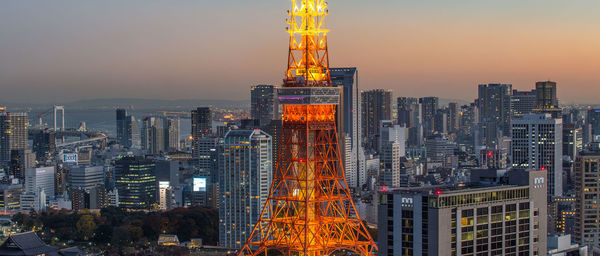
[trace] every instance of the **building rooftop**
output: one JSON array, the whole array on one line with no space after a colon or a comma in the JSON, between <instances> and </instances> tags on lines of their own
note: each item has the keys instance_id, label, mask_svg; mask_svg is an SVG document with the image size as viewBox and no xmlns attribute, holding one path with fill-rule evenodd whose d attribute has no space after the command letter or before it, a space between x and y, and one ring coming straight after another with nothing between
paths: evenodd
<instances>
[{"instance_id":1,"label":"building rooftop","mask_svg":"<svg viewBox=\"0 0 600 256\"><path fill-rule=\"evenodd\" d=\"M58 248L46 245L34 232L28 232L24 233L16 234L10 236L0 247L0 255L38 255L42 254L51 255L58 255Z\"/></svg>"}]
</instances>

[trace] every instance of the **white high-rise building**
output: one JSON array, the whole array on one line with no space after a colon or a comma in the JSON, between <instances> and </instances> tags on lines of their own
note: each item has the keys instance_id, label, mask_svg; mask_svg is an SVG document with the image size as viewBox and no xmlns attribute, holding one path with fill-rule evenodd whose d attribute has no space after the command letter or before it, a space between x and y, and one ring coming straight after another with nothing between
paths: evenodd
<instances>
[{"instance_id":1,"label":"white high-rise building","mask_svg":"<svg viewBox=\"0 0 600 256\"><path fill-rule=\"evenodd\" d=\"M381 148L387 142L397 142L399 145L399 157L404 157L406 154L406 149L407 129L399 125L395 124L390 120L381 120L380 123L380 131L379 144Z\"/></svg>"},{"instance_id":2,"label":"white high-rise building","mask_svg":"<svg viewBox=\"0 0 600 256\"><path fill-rule=\"evenodd\" d=\"M173 207L172 192L172 188L169 181L159 181L159 206L160 210L168 210Z\"/></svg>"},{"instance_id":3,"label":"white high-rise building","mask_svg":"<svg viewBox=\"0 0 600 256\"><path fill-rule=\"evenodd\" d=\"M531 168L541 170L546 170L548 173L548 196L562 196L562 188L562 120L552 118L550 114L526 114L522 118L512 120L512 166L518 168Z\"/></svg>"},{"instance_id":4,"label":"white high-rise building","mask_svg":"<svg viewBox=\"0 0 600 256\"><path fill-rule=\"evenodd\" d=\"M384 141L380 148L380 156L379 181L379 185L396 187L400 186L400 144L396 141Z\"/></svg>"},{"instance_id":5,"label":"white high-rise building","mask_svg":"<svg viewBox=\"0 0 600 256\"><path fill-rule=\"evenodd\" d=\"M30 168L25 169L25 190L21 195L20 204L21 202L21 210L25 211L32 210L38 211L46 208L46 204L49 197L53 197L55 193L55 170L53 166L48 167Z\"/></svg>"},{"instance_id":6,"label":"white high-rise building","mask_svg":"<svg viewBox=\"0 0 600 256\"><path fill-rule=\"evenodd\" d=\"M230 130L219 143L219 153L218 157L219 173L219 241L221 246L234 249L242 247L260 216L262 209L267 201L273 175L272 164L272 137L260 129L254 130Z\"/></svg>"},{"instance_id":7,"label":"white high-rise building","mask_svg":"<svg viewBox=\"0 0 600 256\"><path fill-rule=\"evenodd\" d=\"M358 187L358 173L357 166L358 160L353 152L352 147L352 139L347 135L344 139L345 154L344 161L344 168L345 176L348 187L353 188Z\"/></svg>"},{"instance_id":8,"label":"white high-rise building","mask_svg":"<svg viewBox=\"0 0 600 256\"><path fill-rule=\"evenodd\" d=\"M25 192L29 192L33 193L38 191L38 189L42 189L45 191L46 195L51 197L55 195L55 169L52 165L47 167L33 168L27 168L25 172Z\"/></svg>"}]
</instances>

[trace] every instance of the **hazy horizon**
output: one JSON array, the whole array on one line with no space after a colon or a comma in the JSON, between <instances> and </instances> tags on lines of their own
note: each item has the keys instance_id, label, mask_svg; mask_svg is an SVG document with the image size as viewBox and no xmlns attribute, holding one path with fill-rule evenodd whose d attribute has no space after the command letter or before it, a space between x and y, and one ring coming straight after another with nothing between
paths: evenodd
<instances>
[{"instance_id":1,"label":"hazy horizon","mask_svg":"<svg viewBox=\"0 0 600 256\"><path fill-rule=\"evenodd\" d=\"M287 60L288 35L285 31L285 13L291 2L281 0L249 1L182 1L151 2L142 0L120 1L83 1L69 0L33 1L9 0L0 2L0 82L0 102L57 102L104 98L131 98L244 100L249 98L249 87L255 84L281 84ZM533 0L529 1L507 0L423 1L383 0L376 3L356 0L331 0L326 25L331 31L329 38L331 67L358 66L361 89L385 88L394 90L395 96L429 96L470 101L476 97L478 83L511 83L515 89L524 90L533 88L536 81L550 80L558 82L558 96L562 103L594 104L600 91L600 52L599 17L600 1Z\"/></svg>"}]
</instances>

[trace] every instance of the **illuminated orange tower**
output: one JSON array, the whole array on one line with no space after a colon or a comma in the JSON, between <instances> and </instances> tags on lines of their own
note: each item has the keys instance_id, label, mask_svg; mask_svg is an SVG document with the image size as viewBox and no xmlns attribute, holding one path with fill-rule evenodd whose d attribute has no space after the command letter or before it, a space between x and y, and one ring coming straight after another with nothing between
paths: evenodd
<instances>
[{"instance_id":1,"label":"illuminated orange tower","mask_svg":"<svg viewBox=\"0 0 600 256\"><path fill-rule=\"evenodd\" d=\"M331 86L327 45L327 31L324 27L325 16L328 14L326 1L322 0L292 0L292 9L288 11L288 30L290 34L288 66L283 86L278 91L279 101L283 108L282 125L279 154L267 202L262 211L261 217L238 255L286 255L313 256L341 254L351 252L361 255L375 255L377 249L366 228L360 220L346 183L341 158L336 126L336 112L340 99L340 88Z\"/></svg>"}]
</instances>

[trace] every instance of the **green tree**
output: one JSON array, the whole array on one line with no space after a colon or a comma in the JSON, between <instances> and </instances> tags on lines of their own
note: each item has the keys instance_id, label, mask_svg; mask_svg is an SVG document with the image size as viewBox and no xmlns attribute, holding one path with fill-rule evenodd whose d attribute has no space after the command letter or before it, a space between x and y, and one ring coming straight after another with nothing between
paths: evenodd
<instances>
[{"instance_id":1,"label":"green tree","mask_svg":"<svg viewBox=\"0 0 600 256\"><path fill-rule=\"evenodd\" d=\"M76 224L76 229L78 234L80 238L86 241L93 237L94 232L96 228L96 224L92 215L86 214L87 215L82 215Z\"/></svg>"},{"instance_id":2,"label":"green tree","mask_svg":"<svg viewBox=\"0 0 600 256\"><path fill-rule=\"evenodd\" d=\"M131 244L131 238L129 230L126 226L120 226L115 228L114 227L111 243L116 246L121 247Z\"/></svg>"}]
</instances>

